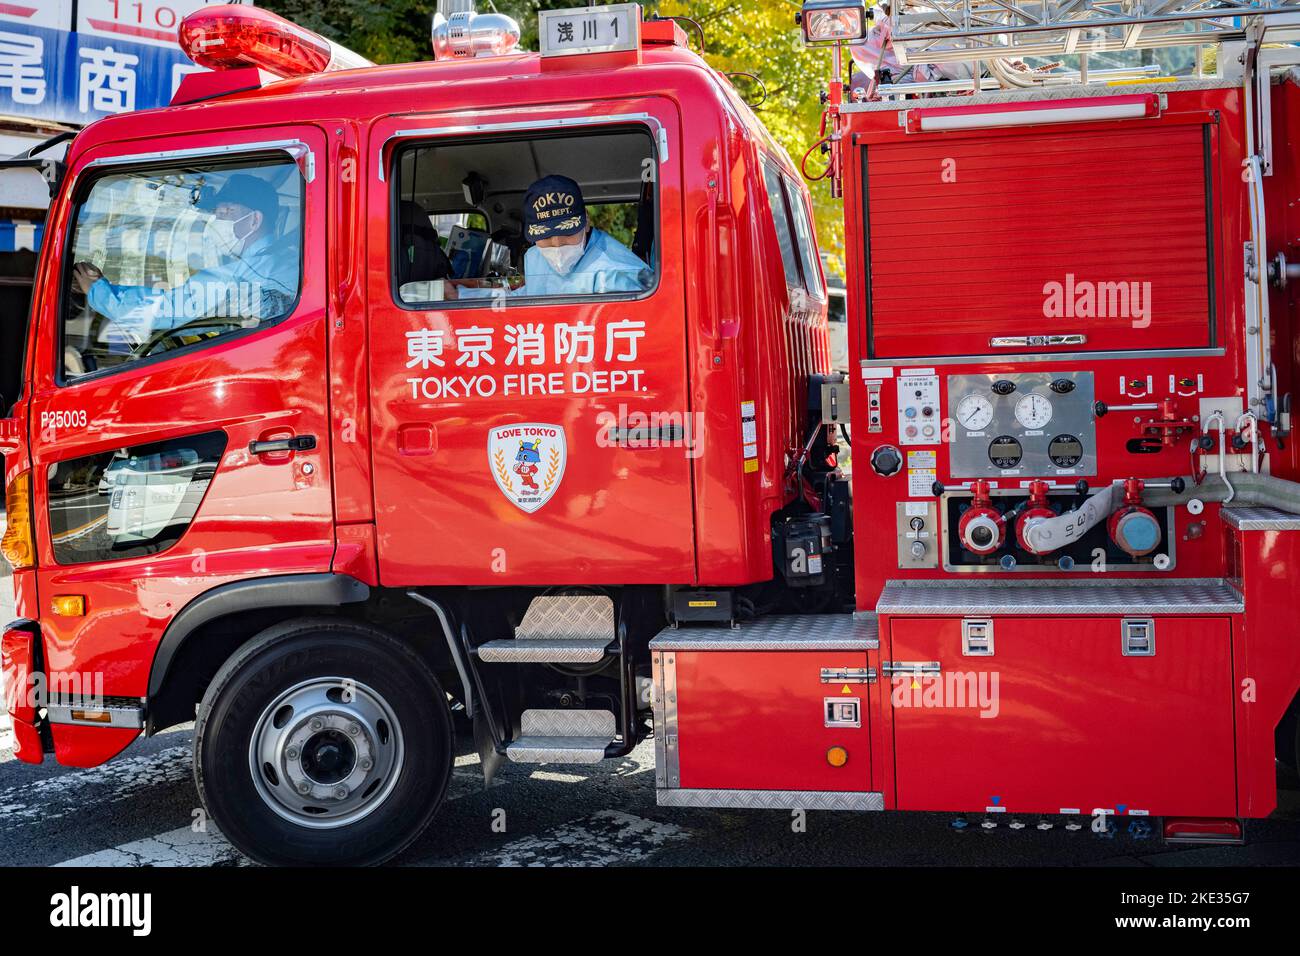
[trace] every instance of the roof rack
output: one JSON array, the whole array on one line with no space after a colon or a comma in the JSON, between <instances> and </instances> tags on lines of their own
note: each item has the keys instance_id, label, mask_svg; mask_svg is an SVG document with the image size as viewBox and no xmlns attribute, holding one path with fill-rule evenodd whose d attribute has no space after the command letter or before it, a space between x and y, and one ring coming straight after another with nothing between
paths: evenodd
<instances>
[{"instance_id":1,"label":"roof rack","mask_svg":"<svg viewBox=\"0 0 1300 956\"><path fill-rule=\"evenodd\" d=\"M902 63L928 63L1113 52L1136 49L1213 44L1243 37L1251 19L1286 14L1300 22L1300 0L1048 0L895 0L893 48Z\"/></svg>"}]
</instances>

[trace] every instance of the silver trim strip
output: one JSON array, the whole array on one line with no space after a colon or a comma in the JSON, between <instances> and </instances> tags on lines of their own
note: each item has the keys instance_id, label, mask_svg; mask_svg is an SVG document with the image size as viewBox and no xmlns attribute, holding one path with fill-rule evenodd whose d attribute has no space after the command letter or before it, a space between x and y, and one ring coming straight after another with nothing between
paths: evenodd
<instances>
[{"instance_id":1,"label":"silver trim strip","mask_svg":"<svg viewBox=\"0 0 1300 956\"><path fill-rule=\"evenodd\" d=\"M860 651L875 650L879 647L877 623L874 617L859 617L848 614L826 614L822 615L769 615L741 623L735 630L666 628L653 638L650 645L652 650L715 651Z\"/></svg>"},{"instance_id":2,"label":"silver trim strip","mask_svg":"<svg viewBox=\"0 0 1300 956\"><path fill-rule=\"evenodd\" d=\"M106 728L115 728L144 729L144 705L131 707L109 706L92 706L88 704L46 704L47 721L52 724L83 726ZM101 722L75 719L72 715L72 710L90 710L109 713L110 721L106 723Z\"/></svg>"},{"instance_id":3,"label":"silver trim strip","mask_svg":"<svg viewBox=\"0 0 1300 956\"><path fill-rule=\"evenodd\" d=\"M663 709L665 786L675 788L680 786L680 760L678 726L677 689L675 666L675 652L670 651L663 653Z\"/></svg>"},{"instance_id":4,"label":"silver trim strip","mask_svg":"<svg viewBox=\"0 0 1300 956\"><path fill-rule=\"evenodd\" d=\"M884 811L883 793L874 792L798 791L699 789L669 789L659 788L656 792L656 801L659 806L690 808L798 810Z\"/></svg>"},{"instance_id":5,"label":"silver trim strip","mask_svg":"<svg viewBox=\"0 0 1300 956\"><path fill-rule=\"evenodd\" d=\"M574 128L625 123L642 123L654 129L661 164L669 162L669 152L667 130L656 116L646 113L627 113L623 114L608 114L590 117L561 117L544 120L473 124L441 127L421 127L401 129L391 134L379 145L378 172L380 181L386 181L385 153L392 140L419 137L447 136L507 132L523 132L542 129Z\"/></svg>"},{"instance_id":6,"label":"silver trim strip","mask_svg":"<svg viewBox=\"0 0 1300 956\"><path fill-rule=\"evenodd\" d=\"M176 159L201 158L281 149L292 156L295 148L305 150L309 158L309 171L305 175L306 182L311 183L315 177L315 155L310 145L300 140L265 141L142 153L98 158L86 163L82 170L104 166L125 165Z\"/></svg>"},{"instance_id":7,"label":"silver trim strip","mask_svg":"<svg viewBox=\"0 0 1300 956\"><path fill-rule=\"evenodd\" d=\"M656 787L664 787L667 781L666 726L663 661L664 653L655 651L652 655L652 703L654 727L655 764Z\"/></svg>"},{"instance_id":8,"label":"silver trim strip","mask_svg":"<svg viewBox=\"0 0 1300 956\"><path fill-rule=\"evenodd\" d=\"M1205 348L1201 349L1178 349L1147 351L1110 351L1002 354L995 353L971 355L931 357L899 357L883 359L861 359L860 364L864 371L871 368L909 366L919 364L929 366L1001 364L1012 361L1031 362L1071 362L1097 360L1120 360L1166 358L1221 357L1227 353L1223 348Z\"/></svg>"},{"instance_id":9,"label":"silver trim strip","mask_svg":"<svg viewBox=\"0 0 1300 956\"><path fill-rule=\"evenodd\" d=\"M887 581L877 604L877 613L896 615L1032 615L1045 617L1107 615L1143 617L1154 615L1208 615L1242 613L1245 599L1224 579L1168 579L1152 581L1130 579L1097 581L1071 580L999 581L995 580L947 582L937 585L895 581Z\"/></svg>"}]
</instances>

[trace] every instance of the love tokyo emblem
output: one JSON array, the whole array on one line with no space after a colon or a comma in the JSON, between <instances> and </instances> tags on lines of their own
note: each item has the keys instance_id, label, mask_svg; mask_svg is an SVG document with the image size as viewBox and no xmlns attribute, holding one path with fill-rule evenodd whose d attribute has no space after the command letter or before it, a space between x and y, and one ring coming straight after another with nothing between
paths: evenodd
<instances>
[{"instance_id":1,"label":"love tokyo emblem","mask_svg":"<svg viewBox=\"0 0 1300 956\"><path fill-rule=\"evenodd\" d=\"M505 497L526 513L534 513L553 497L563 477L567 460L567 444L564 430L559 426L541 423L525 423L490 429L487 449L490 467L496 484Z\"/></svg>"}]
</instances>

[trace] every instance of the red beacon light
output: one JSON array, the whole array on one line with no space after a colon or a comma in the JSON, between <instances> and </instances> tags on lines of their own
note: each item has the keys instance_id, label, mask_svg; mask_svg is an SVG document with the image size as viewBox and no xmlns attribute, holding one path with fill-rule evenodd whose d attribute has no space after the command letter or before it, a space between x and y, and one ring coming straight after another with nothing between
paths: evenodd
<instances>
[{"instance_id":1,"label":"red beacon light","mask_svg":"<svg viewBox=\"0 0 1300 956\"><path fill-rule=\"evenodd\" d=\"M332 71L366 67L375 65L354 52L266 10L234 4L203 7L183 19L179 29L179 44L186 55L198 65L216 71L226 71L254 67L284 79Z\"/></svg>"}]
</instances>

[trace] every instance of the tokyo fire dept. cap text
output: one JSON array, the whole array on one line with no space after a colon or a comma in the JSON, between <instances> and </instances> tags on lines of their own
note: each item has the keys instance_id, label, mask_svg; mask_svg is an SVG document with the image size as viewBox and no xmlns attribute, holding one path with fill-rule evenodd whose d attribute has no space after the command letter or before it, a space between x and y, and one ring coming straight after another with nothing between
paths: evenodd
<instances>
[{"instance_id":1,"label":"tokyo fire dept. cap text","mask_svg":"<svg viewBox=\"0 0 1300 956\"><path fill-rule=\"evenodd\" d=\"M523 210L526 239L533 244L548 238L574 235L587 227L588 220L584 199L579 184L567 177L555 175L542 178L534 183L525 194Z\"/></svg>"}]
</instances>

